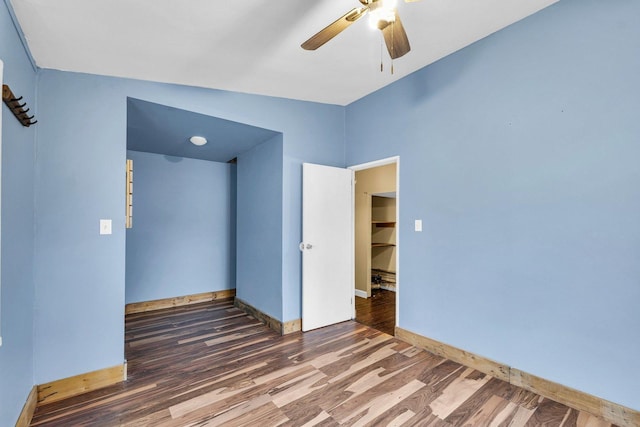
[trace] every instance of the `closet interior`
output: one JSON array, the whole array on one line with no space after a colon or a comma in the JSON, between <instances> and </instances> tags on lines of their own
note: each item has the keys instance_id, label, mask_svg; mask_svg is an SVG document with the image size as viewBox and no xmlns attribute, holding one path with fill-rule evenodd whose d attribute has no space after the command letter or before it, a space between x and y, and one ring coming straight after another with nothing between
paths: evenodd
<instances>
[{"instance_id":1,"label":"closet interior","mask_svg":"<svg viewBox=\"0 0 640 427\"><path fill-rule=\"evenodd\" d=\"M396 288L396 201L395 192L382 195L372 195L371 200L371 270L370 277L372 289L383 289L395 292Z\"/></svg>"},{"instance_id":2,"label":"closet interior","mask_svg":"<svg viewBox=\"0 0 640 427\"><path fill-rule=\"evenodd\" d=\"M382 166L356 171L355 198L355 228L356 302L356 320L393 336L396 322L396 299L397 231L396 164L392 163Z\"/></svg>"}]
</instances>

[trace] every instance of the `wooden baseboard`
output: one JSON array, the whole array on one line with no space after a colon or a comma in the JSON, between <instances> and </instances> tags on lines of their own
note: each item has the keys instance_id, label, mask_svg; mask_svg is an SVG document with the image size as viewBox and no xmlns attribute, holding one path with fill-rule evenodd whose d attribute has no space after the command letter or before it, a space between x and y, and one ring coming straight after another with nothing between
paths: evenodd
<instances>
[{"instance_id":1,"label":"wooden baseboard","mask_svg":"<svg viewBox=\"0 0 640 427\"><path fill-rule=\"evenodd\" d=\"M629 427L640 426L640 411L629 408L543 378L538 377L520 370L426 337L396 326L395 331L396 337L417 347L422 348L434 354L444 357L505 381L509 383L558 402L575 409L589 413L621 427Z\"/></svg>"},{"instance_id":2,"label":"wooden baseboard","mask_svg":"<svg viewBox=\"0 0 640 427\"><path fill-rule=\"evenodd\" d=\"M297 319L290 321L282 322L263 312L237 297L236 296L234 303L235 307L236 307L266 324L271 329L282 335L284 335L296 332L301 331L301 319Z\"/></svg>"},{"instance_id":3,"label":"wooden baseboard","mask_svg":"<svg viewBox=\"0 0 640 427\"><path fill-rule=\"evenodd\" d=\"M395 327L395 333L396 337L413 345L427 350L432 353L472 368L507 382L509 381L509 366L496 362L492 360L457 348L417 334L399 327Z\"/></svg>"},{"instance_id":4,"label":"wooden baseboard","mask_svg":"<svg viewBox=\"0 0 640 427\"><path fill-rule=\"evenodd\" d=\"M511 368L510 373L510 383L519 387L564 404L575 409L587 412L614 424L622 427L633 426L640 426L640 412L589 394L525 372L515 368Z\"/></svg>"},{"instance_id":5,"label":"wooden baseboard","mask_svg":"<svg viewBox=\"0 0 640 427\"><path fill-rule=\"evenodd\" d=\"M294 320L288 321L283 323L283 326L282 335L286 335L292 333L301 331L301 319L296 319Z\"/></svg>"},{"instance_id":6,"label":"wooden baseboard","mask_svg":"<svg viewBox=\"0 0 640 427\"><path fill-rule=\"evenodd\" d=\"M37 388L35 385L31 390L28 396L25 404L15 425L15 427L28 427L30 424L38 402L38 395Z\"/></svg>"},{"instance_id":7,"label":"wooden baseboard","mask_svg":"<svg viewBox=\"0 0 640 427\"><path fill-rule=\"evenodd\" d=\"M142 302L127 304L125 308L125 314L131 314L182 306L198 303L214 301L219 299L235 297L236 291L235 289L230 289L228 290L224 290L169 298Z\"/></svg>"},{"instance_id":8,"label":"wooden baseboard","mask_svg":"<svg viewBox=\"0 0 640 427\"><path fill-rule=\"evenodd\" d=\"M124 364L54 381L37 386L37 401L38 405L50 403L115 384L122 382L126 379L126 362Z\"/></svg>"}]
</instances>

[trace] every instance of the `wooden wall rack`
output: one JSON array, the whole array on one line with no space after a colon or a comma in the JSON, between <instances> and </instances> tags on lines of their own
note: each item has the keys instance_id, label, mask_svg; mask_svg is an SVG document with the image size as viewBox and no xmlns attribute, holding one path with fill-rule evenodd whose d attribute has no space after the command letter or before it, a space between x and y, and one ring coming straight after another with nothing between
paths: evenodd
<instances>
[{"instance_id":1,"label":"wooden wall rack","mask_svg":"<svg viewBox=\"0 0 640 427\"><path fill-rule=\"evenodd\" d=\"M9 108L17 119L20 121L23 126L28 127L37 123L37 120L33 120L34 116L33 115L29 116L28 114L29 108L24 109L26 102L22 103L20 101L22 100L22 96L18 98L14 95L8 85L3 85L2 92L2 98L4 102Z\"/></svg>"}]
</instances>

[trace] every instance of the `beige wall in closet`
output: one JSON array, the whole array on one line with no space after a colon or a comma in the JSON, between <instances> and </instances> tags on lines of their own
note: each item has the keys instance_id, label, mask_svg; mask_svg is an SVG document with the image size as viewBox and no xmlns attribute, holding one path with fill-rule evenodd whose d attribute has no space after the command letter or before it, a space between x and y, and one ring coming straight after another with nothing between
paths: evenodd
<instances>
[{"instance_id":1,"label":"beige wall in closet","mask_svg":"<svg viewBox=\"0 0 640 427\"><path fill-rule=\"evenodd\" d=\"M370 275L371 265L371 194L396 192L396 163L354 172L356 181L355 188L355 288L366 292L369 298L371 295L371 279ZM395 247L394 252L393 270L395 270Z\"/></svg>"}]
</instances>

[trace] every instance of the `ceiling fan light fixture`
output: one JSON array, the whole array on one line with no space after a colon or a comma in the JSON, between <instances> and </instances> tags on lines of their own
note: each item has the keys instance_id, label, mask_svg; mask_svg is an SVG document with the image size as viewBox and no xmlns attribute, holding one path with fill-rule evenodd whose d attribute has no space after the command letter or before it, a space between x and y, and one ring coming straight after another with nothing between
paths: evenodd
<instances>
[{"instance_id":1,"label":"ceiling fan light fixture","mask_svg":"<svg viewBox=\"0 0 640 427\"><path fill-rule=\"evenodd\" d=\"M396 17L395 8L397 4L396 0L379 0L370 4L369 8L370 12L369 17L369 24L372 29L383 29L391 23L395 21Z\"/></svg>"},{"instance_id":2,"label":"ceiling fan light fixture","mask_svg":"<svg viewBox=\"0 0 640 427\"><path fill-rule=\"evenodd\" d=\"M193 136L190 138L190 142L195 145L198 146L202 146L206 144L208 142L207 139L201 136Z\"/></svg>"},{"instance_id":3,"label":"ceiling fan light fixture","mask_svg":"<svg viewBox=\"0 0 640 427\"><path fill-rule=\"evenodd\" d=\"M383 9L392 10L396 8L397 4L397 0L377 0L376 3L378 3L378 7Z\"/></svg>"},{"instance_id":4,"label":"ceiling fan light fixture","mask_svg":"<svg viewBox=\"0 0 640 427\"><path fill-rule=\"evenodd\" d=\"M395 13L392 11L388 11L383 9L379 9L370 13L369 19L369 23L371 28L376 30L380 29L380 31L395 21Z\"/></svg>"}]
</instances>

